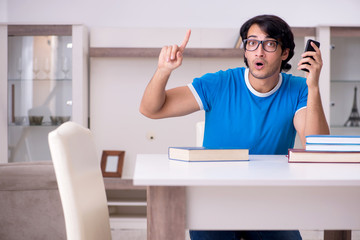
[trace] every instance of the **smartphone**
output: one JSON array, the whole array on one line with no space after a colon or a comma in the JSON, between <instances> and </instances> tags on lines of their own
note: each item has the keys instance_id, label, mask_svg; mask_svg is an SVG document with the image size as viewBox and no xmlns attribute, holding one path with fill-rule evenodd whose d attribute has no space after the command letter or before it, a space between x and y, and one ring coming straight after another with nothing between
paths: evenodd
<instances>
[{"instance_id":1,"label":"smartphone","mask_svg":"<svg viewBox=\"0 0 360 240\"><path fill-rule=\"evenodd\" d=\"M310 43L312 42L316 44L315 45L319 48L320 46L320 42L310 39L309 38L306 44L305 51L303 52L311 51L315 52L315 50L311 45ZM306 69L300 69L307 72L310 72ZM309 65L311 64L308 63L304 63ZM312 57L311 57L312 59L314 58Z\"/></svg>"}]
</instances>

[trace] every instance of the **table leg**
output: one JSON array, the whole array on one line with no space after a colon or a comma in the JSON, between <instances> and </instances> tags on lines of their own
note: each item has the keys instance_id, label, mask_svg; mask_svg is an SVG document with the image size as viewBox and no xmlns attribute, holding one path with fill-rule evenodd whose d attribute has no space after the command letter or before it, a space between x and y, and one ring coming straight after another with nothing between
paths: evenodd
<instances>
[{"instance_id":1,"label":"table leg","mask_svg":"<svg viewBox=\"0 0 360 240\"><path fill-rule=\"evenodd\" d=\"M185 240L185 227L186 195L185 187L177 187L155 186L147 187L147 240Z\"/></svg>"},{"instance_id":2,"label":"table leg","mask_svg":"<svg viewBox=\"0 0 360 240\"><path fill-rule=\"evenodd\" d=\"M351 230L325 230L324 233L324 240L351 240Z\"/></svg>"}]
</instances>

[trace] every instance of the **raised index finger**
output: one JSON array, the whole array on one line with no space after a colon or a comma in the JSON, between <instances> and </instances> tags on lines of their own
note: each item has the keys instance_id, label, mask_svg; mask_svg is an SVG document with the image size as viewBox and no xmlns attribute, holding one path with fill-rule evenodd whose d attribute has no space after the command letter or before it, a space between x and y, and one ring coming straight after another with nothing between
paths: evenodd
<instances>
[{"instance_id":1,"label":"raised index finger","mask_svg":"<svg viewBox=\"0 0 360 240\"><path fill-rule=\"evenodd\" d=\"M187 44L189 40L191 34L191 30L189 29L186 34L184 39L180 47L179 48L179 49L182 53L184 51Z\"/></svg>"}]
</instances>

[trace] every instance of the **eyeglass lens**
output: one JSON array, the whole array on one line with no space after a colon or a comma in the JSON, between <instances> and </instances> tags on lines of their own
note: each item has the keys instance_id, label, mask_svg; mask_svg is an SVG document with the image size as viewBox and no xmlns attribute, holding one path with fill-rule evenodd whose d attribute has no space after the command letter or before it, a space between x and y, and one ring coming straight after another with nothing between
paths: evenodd
<instances>
[{"instance_id":1,"label":"eyeglass lens","mask_svg":"<svg viewBox=\"0 0 360 240\"><path fill-rule=\"evenodd\" d=\"M245 49L249 51L254 51L258 48L261 43L263 48L263 49L268 52L272 52L276 51L278 43L277 41L273 40L267 40L261 41L253 39L246 39L245 42Z\"/></svg>"}]
</instances>

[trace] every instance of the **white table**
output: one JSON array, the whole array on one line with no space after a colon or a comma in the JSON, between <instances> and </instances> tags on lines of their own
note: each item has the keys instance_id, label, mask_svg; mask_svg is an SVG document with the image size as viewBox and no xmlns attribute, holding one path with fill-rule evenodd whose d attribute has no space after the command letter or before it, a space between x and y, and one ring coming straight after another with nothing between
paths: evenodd
<instances>
[{"instance_id":1,"label":"white table","mask_svg":"<svg viewBox=\"0 0 360 240\"><path fill-rule=\"evenodd\" d=\"M251 230L290 229L335 229L360 229L360 164L345 164L287 163L287 156L277 155L250 155L250 161L242 162L209 162L191 163L168 160L167 155L160 155L150 154L137 156L134 177L134 185L148 186L148 239L184 239L186 229L209 229L213 230L220 229L226 230L237 229Z\"/></svg>"}]
</instances>

